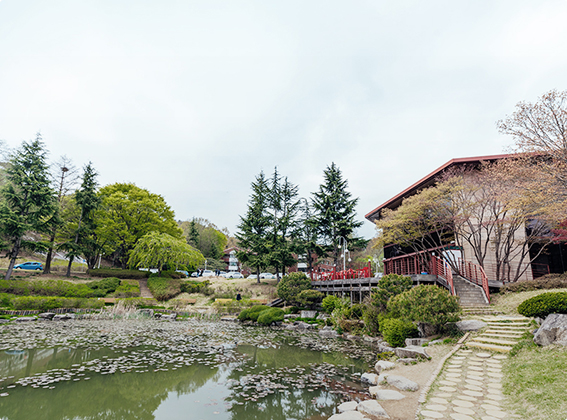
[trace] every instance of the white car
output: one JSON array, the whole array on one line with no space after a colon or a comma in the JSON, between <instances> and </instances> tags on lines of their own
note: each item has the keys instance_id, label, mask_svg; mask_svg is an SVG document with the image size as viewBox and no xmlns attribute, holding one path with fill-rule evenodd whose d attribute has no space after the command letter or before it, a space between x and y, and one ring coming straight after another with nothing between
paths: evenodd
<instances>
[{"instance_id":1,"label":"white car","mask_svg":"<svg viewBox=\"0 0 567 420\"><path fill-rule=\"evenodd\" d=\"M261 273L260 275L260 279L276 279L276 276L274 274L270 273Z\"/></svg>"},{"instance_id":2,"label":"white car","mask_svg":"<svg viewBox=\"0 0 567 420\"><path fill-rule=\"evenodd\" d=\"M201 277L214 277L215 275L215 273L213 271L209 270L204 270L201 275Z\"/></svg>"},{"instance_id":3,"label":"white car","mask_svg":"<svg viewBox=\"0 0 567 420\"><path fill-rule=\"evenodd\" d=\"M224 275L225 278L240 279L244 278L244 276L239 272L229 272Z\"/></svg>"}]
</instances>

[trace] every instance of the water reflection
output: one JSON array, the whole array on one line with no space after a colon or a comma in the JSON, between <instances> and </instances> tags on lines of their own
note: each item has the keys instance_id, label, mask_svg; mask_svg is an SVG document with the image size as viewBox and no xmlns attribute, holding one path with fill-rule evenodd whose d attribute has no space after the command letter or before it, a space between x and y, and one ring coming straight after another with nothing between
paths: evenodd
<instances>
[{"instance_id":1,"label":"water reflection","mask_svg":"<svg viewBox=\"0 0 567 420\"><path fill-rule=\"evenodd\" d=\"M264 419L285 420L321 419L329 416L342 398L322 387L316 387L301 389L293 385L304 373L311 371L309 365L331 363L335 365L349 366L353 370L364 370L363 362L355 362L339 353L323 353L281 344L278 348L260 348L249 345L241 345L234 350L239 362L216 364L204 363L206 355L194 354L195 362L188 366L171 366L166 370L105 374L86 371L86 376L73 376L71 380L54 383L54 390L46 386L38 388L27 386L6 387L19 379L50 374L52 369L75 369L97 359L111 359L121 356L112 349L88 350L65 348L35 349L24 351L6 351L0 354L0 378L13 377L0 382L0 393L8 391L10 396L0 398L0 418L4 420L16 420L43 419L47 420L72 419L77 420L112 419L174 420L178 419L217 420L245 420ZM237 383L247 375L270 375L275 381L287 372L295 372L292 380L287 378L288 389L282 389L255 399L243 398L241 389L231 389L230 383Z\"/></svg>"}]
</instances>

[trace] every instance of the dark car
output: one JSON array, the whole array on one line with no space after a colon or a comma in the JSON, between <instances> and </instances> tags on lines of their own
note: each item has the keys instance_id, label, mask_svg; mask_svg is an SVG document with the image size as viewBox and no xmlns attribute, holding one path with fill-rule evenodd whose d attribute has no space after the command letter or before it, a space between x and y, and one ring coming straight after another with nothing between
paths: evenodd
<instances>
[{"instance_id":1,"label":"dark car","mask_svg":"<svg viewBox=\"0 0 567 420\"><path fill-rule=\"evenodd\" d=\"M43 270L43 264L39 262L26 262L24 263L15 265L13 269L33 270Z\"/></svg>"}]
</instances>

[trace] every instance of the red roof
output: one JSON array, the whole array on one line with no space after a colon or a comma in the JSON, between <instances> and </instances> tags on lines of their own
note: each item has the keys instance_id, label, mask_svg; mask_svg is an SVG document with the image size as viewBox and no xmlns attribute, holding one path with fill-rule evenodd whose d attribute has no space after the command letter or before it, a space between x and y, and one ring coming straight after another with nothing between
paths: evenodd
<instances>
[{"instance_id":1,"label":"red roof","mask_svg":"<svg viewBox=\"0 0 567 420\"><path fill-rule=\"evenodd\" d=\"M429 187L435 183L438 176L448 169L454 166L466 164L477 163L484 161L494 161L512 156L509 154L501 154L499 155L495 155L461 158L456 158L449 161L409 187L365 215L365 218L370 221L374 221L379 218L380 209L387 208L395 209L401 204L404 198L415 194L420 190L424 188Z\"/></svg>"}]
</instances>

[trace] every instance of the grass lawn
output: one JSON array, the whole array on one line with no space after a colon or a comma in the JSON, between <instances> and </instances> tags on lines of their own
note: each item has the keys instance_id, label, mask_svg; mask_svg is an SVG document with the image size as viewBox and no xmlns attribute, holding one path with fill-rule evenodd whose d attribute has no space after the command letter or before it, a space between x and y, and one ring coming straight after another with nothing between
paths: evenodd
<instances>
[{"instance_id":1,"label":"grass lawn","mask_svg":"<svg viewBox=\"0 0 567 420\"><path fill-rule=\"evenodd\" d=\"M543 420L567 420L567 348L560 346L537 347L530 338L523 342L525 345L516 356L508 358L504 365L504 374L503 390L507 397L507 404L511 413L515 412L520 419Z\"/></svg>"},{"instance_id":2,"label":"grass lawn","mask_svg":"<svg viewBox=\"0 0 567 420\"><path fill-rule=\"evenodd\" d=\"M500 294L496 294L492 295L493 301L493 308L497 311L511 315L518 315L517 308L523 301L537 295L549 292L567 292L567 288L560 289L554 289L538 290L514 293ZM563 420L567 419L566 415Z\"/></svg>"}]
</instances>

